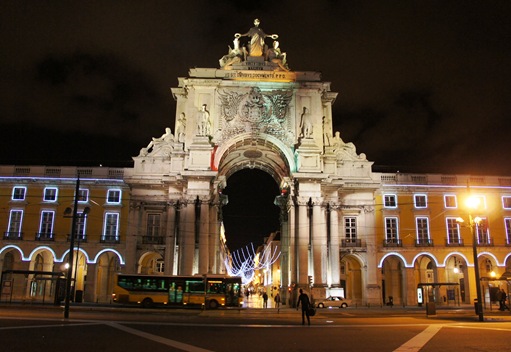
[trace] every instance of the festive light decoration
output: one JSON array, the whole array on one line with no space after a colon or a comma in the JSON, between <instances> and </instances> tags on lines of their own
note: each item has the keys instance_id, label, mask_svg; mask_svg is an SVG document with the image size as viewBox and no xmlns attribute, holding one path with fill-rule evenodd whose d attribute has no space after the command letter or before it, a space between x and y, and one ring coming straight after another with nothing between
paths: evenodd
<instances>
[{"instance_id":1,"label":"festive light decoration","mask_svg":"<svg viewBox=\"0 0 511 352\"><path fill-rule=\"evenodd\" d=\"M263 252L256 253L252 242L250 245L245 247L245 249L236 250L229 256L224 259L224 263L228 274L232 276L238 276L242 278L242 283L246 285L250 283L253 279L257 270L268 269L272 264L276 262L280 255L280 252L277 252L277 247L274 247L273 251L271 250L271 246L265 246Z\"/></svg>"}]
</instances>

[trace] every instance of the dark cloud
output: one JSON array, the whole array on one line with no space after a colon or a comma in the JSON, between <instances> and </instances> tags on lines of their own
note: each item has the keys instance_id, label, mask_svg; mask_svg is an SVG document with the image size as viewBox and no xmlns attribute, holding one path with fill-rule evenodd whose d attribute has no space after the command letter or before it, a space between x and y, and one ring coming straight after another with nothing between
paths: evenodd
<instances>
[{"instance_id":1,"label":"dark cloud","mask_svg":"<svg viewBox=\"0 0 511 352\"><path fill-rule=\"evenodd\" d=\"M334 125L345 141L351 141L379 167L426 172L463 172L511 174L511 165L507 161L507 152L511 146L507 133L510 127L511 55L511 3L507 1L393 1L256 1L244 2L199 0L186 2L128 1L53 2L7 0L0 3L0 76L0 126L6 131L22 121L32 136L40 130L51 135L73 134L84 141L91 140L108 145L116 140L114 158L124 153L127 160L153 136L160 135L166 126L174 126L175 105L168 88L177 86L177 77L186 76L189 67L217 67L218 60L232 43L234 33L247 31L257 16L265 32L278 34L282 50L287 52L290 67L295 70L321 71L324 80L332 82L332 90L340 93L334 107ZM38 147L14 149L9 142L2 150L0 161L10 160L15 153L19 162L41 158L41 162L57 162L58 152L40 156ZM86 147L74 153L77 160L90 160ZM21 153L30 148L30 155Z\"/></svg>"},{"instance_id":2,"label":"dark cloud","mask_svg":"<svg viewBox=\"0 0 511 352\"><path fill-rule=\"evenodd\" d=\"M226 53L235 32L246 32L257 17L266 33L278 33L281 50L286 51L290 69L301 71L321 71L323 77L339 95L333 108L334 128L346 142L351 142L373 162L376 171L429 172L511 175L510 151L511 107L511 4L508 0L438 1L359 1L307 0L260 1L197 0L184 2L140 0L68 1L3 0L0 6L0 164L96 165L129 166L131 158L154 136L159 136L166 126L174 127L175 107L169 88L177 86L177 77L187 76L189 67L217 67L219 58ZM228 181L230 204L224 209L229 247L235 249L244 246L250 238L259 244L261 238L278 227L277 208L272 204L278 185L268 176L246 171L234 174Z\"/></svg>"}]
</instances>

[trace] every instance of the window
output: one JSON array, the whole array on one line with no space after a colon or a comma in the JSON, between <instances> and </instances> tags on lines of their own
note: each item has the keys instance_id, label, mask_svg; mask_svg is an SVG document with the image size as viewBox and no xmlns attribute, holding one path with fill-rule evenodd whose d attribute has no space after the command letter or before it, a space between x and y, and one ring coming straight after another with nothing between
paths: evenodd
<instances>
[{"instance_id":1,"label":"window","mask_svg":"<svg viewBox=\"0 0 511 352\"><path fill-rule=\"evenodd\" d=\"M505 197L502 197L502 202L504 210L505 209L511 209L511 197L507 196L503 196Z\"/></svg>"},{"instance_id":2,"label":"window","mask_svg":"<svg viewBox=\"0 0 511 352\"><path fill-rule=\"evenodd\" d=\"M117 213L106 213L105 215L105 219L103 235L103 239L107 241L113 241L118 239L118 226L119 214Z\"/></svg>"},{"instance_id":3,"label":"window","mask_svg":"<svg viewBox=\"0 0 511 352\"><path fill-rule=\"evenodd\" d=\"M107 203L110 203L119 204L121 200L121 191L116 189L109 189L107 193Z\"/></svg>"},{"instance_id":4,"label":"window","mask_svg":"<svg viewBox=\"0 0 511 352\"><path fill-rule=\"evenodd\" d=\"M39 231L38 238L52 239L53 235L54 217L55 213L54 211L42 211L41 214L41 218Z\"/></svg>"},{"instance_id":5,"label":"window","mask_svg":"<svg viewBox=\"0 0 511 352\"><path fill-rule=\"evenodd\" d=\"M427 206L427 196L423 194L416 194L418 195L414 195L414 202L415 208L426 208Z\"/></svg>"},{"instance_id":6,"label":"window","mask_svg":"<svg viewBox=\"0 0 511 352\"><path fill-rule=\"evenodd\" d=\"M163 259L157 259L155 265L155 272L160 273L164 273L164 263Z\"/></svg>"},{"instance_id":7,"label":"window","mask_svg":"<svg viewBox=\"0 0 511 352\"><path fill-rule=\"evenodd\" d=\"M505 221L506 239L506 244L510 245L511 243L511 218L505 218L504 221Z\"/></svg>"},{"instance_id":8,"label":"window","mask_svg":"<svg viewBox=\"0 0 511 352\"><path fill-rule=\"evenodd\" d=\"M77 215L75 225L75 239L79 240L80 241L85 241L86 239L86 216L87 215L82 212L78 212Z\"/></svg>"},{"instance_id":9,"label":"window","mask_svg":"<svg viewBox=\"0 0 511 352\"><path fill-rule=\"evenodd\" d=\"M457 202L456 195L445 195L444 198L445 208L457 208Z\"/></svg>"},{"instance_id":10,"label":"window","mask_svg":"<svg viewBox=\"0 0 511 352\"><path fill-rule=\"evenodd\" d=\"M384 207L391 208L396 208L397 206L397 196L392 194L385 194L384 197Z\"/></svg>"},{"instance_id":11,"label":"window","mask_svg":"<svg viewBox=\"0 0 511 352\"><path fill-rule=\"evenodd\" d=\"M160 235L160 214L148 214L147 217L147 230L146 234L149 238L153 238L161 236Z\"/></svg>"},{"instance_id":12,"label":"window","mask_svg":"<svg viewBox=\"0 0 511 352\"><path fill-rule=\"evenodd\" d=\"M48 187L44 189L44 193L43 200L47 202L53 202L57 201L58 188Z\"/></svg>"},{"instance_id":13,"label":"window","mask_svg":"<svg viewBox=\"0 0 511 352\"><path fill-rule=\"evenodd\" d=\"M11 210L10 213L8 229L7 237L12 238L21 238L22 236L21 227L22 229L23 210Z\"/></svg>"},{"instance_id":14,"label":"window","mask_svg":"<svg viewBox=\"0 0 511 352\"><path fill-rule=\"evenodd\" d=\"M416 220L417 242L419 244L429 244L429 229L428 218L424 217L417 217Z\"/></svg>"},{"instance_id":15,"label":"window","mask_svg":"<svg viewBox=\"0 0 511 352\"><path fill-rule=\"evenodd\" d=\"M476 228L477 238L478 244L490 244L490 238L488 226L488 221L486 218L482 218L480 222L476 224Z\"/></svg>"},{"instance_id":16,"label":"window","mask_svg":"<svg viewBox=\"0 0 511 352\"><path fill-rule=\"evenodd\" d=\"M14 187L13 189L12 196L12 200L25 200L26 192L26 187Z\"/></svg>"},{"instance_id":17,"label":"window","mask_svg":"<svg viewBox=\"0 0 511 352\"><path fill-rule=\"evenodd\" d=\"M447 234L447 243L450 244L461 244L460 235L459 225L455 218L447 218L446 220Z\"/></svg>"},{"instance_id":18,"label":"window","mask_svg":"<svg viewBox=\"0 0 511 352\"><path fill-rule=\"evenodd\" d=\"M89 190L87 189L79 189L78 194L78 202L83 203L84 203L88 202L89 192Z\"/></svg>"},{"instance_id":19,"label":"window","mask_svg":"<svg viewBox=\"0 0 511 352\"><path fill-rule=\"evenodd\" d=\"M345 226L345 236L346 242L352 242L356 241L357 237L357 230L356 217L345 217L345 222L344 220Z\"/></svg>"},{"instance_id":20,"label":"window","mask_svg":"<svg viewBox=\"0 0 511 352\"><path fill-rule=\"evenodd\" d=\"M388 217L386 218L385 219L385 227L386 239L386 243L397 243L398 241L398 219L395 217Z\"/></svg>"}]
</instances>

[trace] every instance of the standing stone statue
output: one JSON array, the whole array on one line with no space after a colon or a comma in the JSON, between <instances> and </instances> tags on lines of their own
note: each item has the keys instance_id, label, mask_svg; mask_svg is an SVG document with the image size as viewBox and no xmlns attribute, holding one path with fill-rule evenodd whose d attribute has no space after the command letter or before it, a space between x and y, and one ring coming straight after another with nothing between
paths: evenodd
<instances>
[{"instance_id":1,"label":"standing stone statue","mask_svg":"<svg viewBox=\"0 0 511 352\"><path fill-rule=\"evenodd\" d=\"M301 118L301 125L300 123L301 135L302 137L307 139L312 138L313 131L313 127L312 118L310 113L307 107L303 107L303 112Z\"/></svg>"},{"instance_id":2,"label":"standing stone statue","mask_svg":"<svg viewBox=\"0 0 511 352\"><path fill-rule=\"evenodd\" d=\"M183 111L178 119L176 134L179 143L184 143L185 141L186 121L186 117L184 113Z\"/></svg>"},{"instance_id":3,"label":"standing stone statue","mask_svg":"<svg viewBox=\"0 0 511 352\"><path fill-rule=\"evenodd\" d=\"M251 38L249 48L249 56L254 56L258 57L263 56L265 49L265 38L270 37L275 40L279 37L277 34L268 35L259 27L260 21L259 19L254 19L254 26L248 32L243 34L237 33L235 34L235 38L239 38L242 37L247 36Z\"/></svg>"},{"instance_id":4,"label":"standing stone statue","mask_svg":"<svg viewBox=\"0 0 511 352\"><path fill-rule=\"evenodd\" d=\"M210 115L208 111L207 110L207 105L203 104L197 115L197 135L200 136L208 136L210 133Z\"/></svg>"}]
</instances>

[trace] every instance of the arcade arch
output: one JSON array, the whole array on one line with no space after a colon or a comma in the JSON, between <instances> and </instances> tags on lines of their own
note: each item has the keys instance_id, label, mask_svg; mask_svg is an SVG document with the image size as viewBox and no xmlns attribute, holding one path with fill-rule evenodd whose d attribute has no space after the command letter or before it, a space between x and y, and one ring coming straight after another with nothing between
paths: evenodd
<instances>
[{"instance_id":1,"label":"arcade arch","mask_svg":"<svg viewBox=\"0 0 511 352\"><path fill-rule=\"evenodd\" d=\"M344 292L344 297L352 299L353 304L362 304L366 299L364 292L365 271L366 267L361 258L355 254L347 254L341 258L340 265L340 286Z\"/></svg>"},{"instance_id":2,"label":"arcade arch","mask_svg":"<svg viewBox=\"0 0 511 352\"><path fill-rule=\"evenodd\" d=\"M218 168L218 177L225 176L226 180L233 174L240 170L247 168L252 169L256 168L266 172L272 176L279 185L284 178L288 178L292 167L294 167L294 163L292 155L286 155L287 148L274 138L270 136L261 136L255 137L248 135L242 135L229 143L216 153L215 162Z\"/></svg>"},{"instance_id":3,"label":"arcade arch","mask_svg":"<svg viewBox=\"0 0 511 352\"><path fill-rule=\"evenodd\" d=\"M141 256L138 264L138 268L137 272L140 274L145 274L152 275L150 274L164 273L164 268L160 266L163 262L163 258L161 254L157 252L146 252Z\"/></svg>"}]
</instances>

